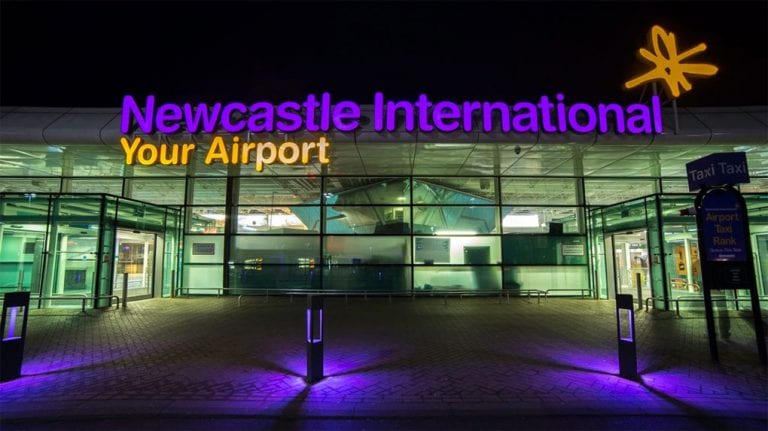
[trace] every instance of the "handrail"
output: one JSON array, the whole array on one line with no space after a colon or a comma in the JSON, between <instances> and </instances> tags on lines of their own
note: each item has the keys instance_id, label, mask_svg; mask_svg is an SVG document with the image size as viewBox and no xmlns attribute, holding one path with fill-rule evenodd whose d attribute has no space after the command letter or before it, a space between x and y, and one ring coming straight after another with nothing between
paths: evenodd
<instances>
[{"instance_id":1,"label":"handrail","mask_svg":"<svg viewBox=\"0 0 768 431\"><path fill-rule=\"evenodd\" d=\"M108 298L110 301L109 306L112 307L112 299L115 299L116 308L119 309L120 307L120 298L115 295L93 296L77 296L71 295L69 296L34 296L30 297L30 301L32 300L36 300L40 301L45 300L81 300L81 312L84 313L86 312L86 302L89 300L95 300L104 299ZM38 309L41 308L41 304L38 301Z\"/></svg>"},{"instance_id":2,"label":"handrail","mask_svg":"<svg viewBox=\"0 0 768 431\"><path fill-rule=\"evenodd\" d=\"M680 317L680 302L705 302L703 297L687 295L683 295L675 298L670 298L648 297L645 301L645 311L649 313L649 301L653 300L660 301L670 301L675 303L676 316ZM725 301L723 302L733 301L736 305L738 311L738 301L751 301L751 298L746 297L742 298L736 297L732 298L722 297L717 298L712 298L713 302L718 301L716 302ZM768 296L758 296L758 301L768 301Z\"/></svg>"},{"instance_id":3,"label":"handrail","mask_svg":"<svg viewBox=\"0 0 768 431\"><path fill-rule=\"evenodd\" d=\"M519 294L515 296L521 296L526 295L529 302L531 298L532 294L536 294L537 298L537 303L540 304L541 302L541 294L546 292L538 289L504 289L499 291L499 303L501 303L503 296L506 295L506 299L508 304L510 303L510 298L511 294ZM465 296L495 296L495 292L464 292L459 294L459 298L461 299Z\"/></svg>"},{"instance_id":4,"label":"handrail","mask_svg":"<svg viewBox=\"0 0 768 431\"><path fill-rule=\"evenodd\" d=\"M184 291L186 291L186 296L189 297L191 290L202 290L209 291L213 290L217 291L217 297L222 295L224 291L233 290L243 290L240 288L235 288L213 287L202 287L198 288L188 287L177 287L177 296L184 295Z\"/></svg>"},{"instance_id":5,"label":"handrail","mask_svg":"<svg viewBox=\"0 0 768 431\"><path fill-rule=\"evenodd\" d=\"M547 289L545 292L545 299L548 297L550 292L567 291L578 291L580 292L580 296L582 299L586 297L583 292L591 292L591 289L587 288L586 289L576 288L565 288L563 289Z\"/></svg>"},{"instance_id":6,"label":"handrail","mask_svg":"<svg viewBox=\"0 0 768 431\"><path fill-rule=\"evenodd\" d=\"M546 300L546 292L538 289L514 290L505 289L497 291L480 291L474 292L462 290L444 290L412 291L400 290L380 291L358 290L331 290L309 289L260 289L251 291L248 295L241 293L237 295L237 306L241 305L243 296L264 296L267 303L271 294L288 295L292 304L294 295L303 295L344 296L346 304L349 300L349 296L361 296L367 300L369 296L387 296L391 304L393 296L409 297L413 300L417 296L442 296L446 306L448 296L455 296L462 300L464 296L494 296L499 295L499 304L505 294L509 303L510 293L523 293L529 300L534 293L537 297L537 303L541 304L541 295L544 294ZM238 291L249 290L245 288L203 287L199 288L179 287L180 294L189 297L191 291L215 291L216 296L220 297L225 291Z\"/></svg>"}]
</instances>

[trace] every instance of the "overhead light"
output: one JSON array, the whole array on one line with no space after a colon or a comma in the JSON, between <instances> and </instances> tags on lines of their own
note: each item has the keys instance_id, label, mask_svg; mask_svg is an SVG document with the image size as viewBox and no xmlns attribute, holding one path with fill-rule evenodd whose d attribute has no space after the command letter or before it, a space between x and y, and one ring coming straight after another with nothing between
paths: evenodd
<instances>
[{"instance_id":1,"label":"overhead light","mask_svg":"<svg viewBox=\"0 0 768 431\"><path fill-rule=\"evenodd\" d=\"M474 148L474 144L460 143L436 143L432 144L424 144L424 149L437 148L442 148L463 149L470 149Z\"/></svg>"},{"instance_id":2,"label":"overhead light","mask_svg":"<svg viewBox=\"0 0 768 431\"><path fill-rule=\"evenodd\" d=\"M307 229L306 225L294 214L283 214L278 213L274 214L265 214L243 215L238 215L238 225L242 228L248 230L248 229L279 228L284 228Z\"/></svg>"},{"instance_id":3,"label":"overhead light","mask_svg":"<svg viewBox=\"0 0 768 431\"><path fill-rule=\"evenodd\" d=\"M444 236L455 235L477 235L477 231L467 230L439 230L441 231L437 231L433 234L438 235Z\"/></svg>"},{"instance_id":4,"label":"overhead light","mask_svg":"<svg viewBox=\"0 0 768 431\"><path fill-rule=\"evenodd\" d=\"M539 214L509 214L503 218L502 225L504 227L521 227L536 228L540 227L539 218Z\"/></svg>"},{"instance_id":5,"label":"overhead light","mask_svg":"<svg viewBox=\"0 0 768 431\"><path fill-rule=\"evenodd\" d=\"M226 217L225 214L215 213L202 213L201 216L207 218L214 220L220 221L224 221Z\"/></svg>"},{"instance_id":6,"label":"overhead light","mask_svg":"<svg viewBox=\"0 0 768 431\"><path fill-rule=\"evenodd\" d=\"M16 149L9 149L9 151L11 151L33 158L41 158L44 156L39 156L31 154L31 153Z\"/></svg>"}]
</instances>

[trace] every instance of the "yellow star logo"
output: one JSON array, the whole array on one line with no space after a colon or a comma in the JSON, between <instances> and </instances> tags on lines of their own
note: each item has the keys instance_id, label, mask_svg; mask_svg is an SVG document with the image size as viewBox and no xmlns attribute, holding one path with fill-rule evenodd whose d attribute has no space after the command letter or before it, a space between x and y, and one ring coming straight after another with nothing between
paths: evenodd
<instances>
[{"instance_id":1,"label":"yellow star logo","mask_svg":"<svg viewBox=\"0 0 768 431\"><path fill-rule=\"evenodd\" d=\"M639 49L639 55L655 66L652 70L629 81L624 84L628 90L646 82L656 80L662 80L673 97L680 97L680 86L686 91L690 91L692 87L685 75L711 76L717 73L718 68L710 64L699 64L681 63L687 58L706 50L706 46L703 42L688 50L678 54L676 42L674 33L667 32L660 26L654 25L651 30L650 36L653 53L644 48Z\"/></svg>"}]
</instances>

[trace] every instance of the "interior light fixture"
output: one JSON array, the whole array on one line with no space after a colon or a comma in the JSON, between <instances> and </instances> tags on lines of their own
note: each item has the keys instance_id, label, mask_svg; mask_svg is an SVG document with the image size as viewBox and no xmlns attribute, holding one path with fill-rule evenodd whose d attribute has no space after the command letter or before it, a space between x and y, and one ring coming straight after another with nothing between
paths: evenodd
<instances>
[{"instance_id":1,"label":"interior light fixture","mask_svg":"<svg viewBox=\"0 0 768 431\"><path fill-rule=\"evenodd\" d=\"M440 230L433 233L436 235L446 236L453 235L477 235L477 231L467 230Z\"/></svg>"},{"instance_id":2,"label":"interior light fixture","mask_svg":"<svg viewBox=\"0 0 768 431\"><path fill-rule=\"evenodd\" d=\"M204 214L199 214L203 217L208 218L213 220L222 221L226 218L225 214L213 213L202 213Z\"/></svg>"},{"instance_id":3,"label":"interior light fixture","mask_svg":"<svg viewBox=\"0 0 768 431\"><path fill-rule=\"evenodd\" d=\"M521 227L536 228L540 227L539 216L538 214L508 214L503 218L502 225L504 227Z\"/></svg>"}]
</instances>

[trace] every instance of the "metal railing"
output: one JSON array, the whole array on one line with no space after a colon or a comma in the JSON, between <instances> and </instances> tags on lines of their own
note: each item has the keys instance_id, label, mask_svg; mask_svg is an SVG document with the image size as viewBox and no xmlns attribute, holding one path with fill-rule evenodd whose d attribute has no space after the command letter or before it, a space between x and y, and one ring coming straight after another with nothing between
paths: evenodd
<instances>
[{"instance_id":1,"label":"metal railing","mask_svg":"<svg viewBox=\"0 0 768 431\"><path fill-rule=\"evenodd\" d=\"M506 289L498 292L499 299L498 302L501 303L504 296L506 296L506 301L509 305L511 296L521 297L526 296L528 301L530 302L532 295L536 294L537 304L541 304L541 295L544 294L546 299L546 292L538 289L518 289L512 290ZM465 296L496 296L495 292L464 292L459 294L459 298L461 299Z\"/></svg>"},{"instance_id":2,"label":"metal railing","mask_svg":"<svg viewBox=\"0 0 768 431\"><path fill-rule=\"evenodd\" d=\"M583 300L583 298L588 298L589 293L591 293L591 289L569 288L561 289L557 288L559 289L547 289L545 292L545 299L549 297L551 291L552 292L573 292L578 291L580 292L580 296ZM584 292L588 292L587 296L586 294L585 296Z\"/></svg>"},{"instance_id":3,"label":"metal railing","mask_svg":"<svg viewBox=\"0 0 768 431\"><path fill-rule=\"evenodd\" d=\"M391 304L393 297L410 297L413 301L417 297L442 297L446 306L448 297L457 297L461 299L466 296L484 296L491 297L498 296L498 304L506 297L506 302L510 304L510 296L526 296L529 302L533 295L536 295L537 303L540 304L542 295L546 298L547 293L543 290L533 289L519 290L481 291L473 292L457 290L447 290L409 291L400 290L390 291L346 290L290 289L261 289L252 291L247 294L237 293L237 303L240 307L243 296L263 296L268 303L270 296L288 296L292 304L294 296L318 295L344 297L345 304L349 304L349 297L362 297L366 300L370 297L387 297ZM193 291L201 291L202 295L209 294L219 297L229 291L243 292L244 288L225 288L221 287L199 288L179 287L176 295L189 297Z\"/></svg>"},{"instance_id":4,"label":"metal railing","mask_svg":"<svg viewBox=\"0 0 768 431\"><path fill-rule=\"evenodd\" d=\"M236 290L243 290L240 288L233 288L213 287L201 288L181 287L177 287L176 290L176 296L182 296L184 295L188 297L190 296L190 291L196 290L199 291L207 291L201 294L210 294L209 291L216 291L216 296L218 297L222 295L225 291Z\"/></svg>"},{"instance_id":5,"label":"metal railing","mask_svg":"<svg viewBox=\"0 0 768 431\"><path fill-rule=\"evenodd\" d=\"M112 307L112 299L115 299L116 308L120 309L120 299L117 295L94 296L73 296L34 296L30 297L30 302L34 300L38 301L37 309L42 308L42 301L59 300L66 300L70 301L77 300L81 300L81 312L86 313L86 305L89 300L95 301L103 299L109 299L109 307Z\"/></svg>"},{"instance_id":6,"label":"metal railing","mask_svg":"<svg viewBox=\"0 0 768 431\"><path fill-rule=\"evenodd\" d=\"M686 296L685 295L675 298L671 298L649 297L645 299L645 311L649 313L650 301L669 301L675 303L675 310L677 317L681 317L680 310L680 302L704 302L704 298L699 296ZM737 297L731 298L720 297L718 298L712 298L712 302L726 302L733 301L736 309L739 310L739 301L751 301L750 297L745 297L741 298ZM768 301L768 296L759 296L758 301Z\"/></svg>"}]
</instances>

